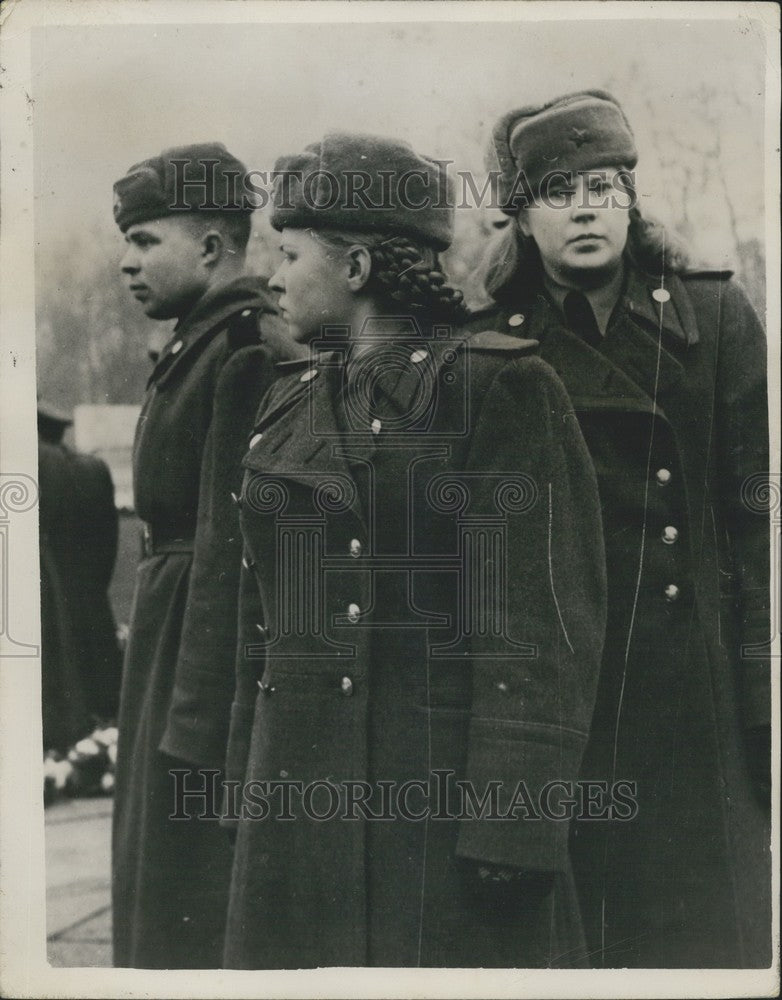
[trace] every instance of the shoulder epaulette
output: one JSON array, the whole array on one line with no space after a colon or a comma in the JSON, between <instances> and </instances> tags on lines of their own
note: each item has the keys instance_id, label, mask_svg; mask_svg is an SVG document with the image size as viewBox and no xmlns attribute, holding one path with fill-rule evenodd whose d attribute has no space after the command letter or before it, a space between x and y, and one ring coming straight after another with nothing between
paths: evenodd
<instances>
[{"instance_id":1,"label":"shoulder epaulette","mask_svg":"<svg viewBox=\"0 0 782 1000\"><path fill-rule=\"evenodd\" d=\"M275 369L279 371L282 375L294 373L305 367L312 367L312 360L308 357L297 358L280 361L275 363Z\"/></svg>"},{"instance_id":2,"label":"shoulder epaulette","mask_svg":"<svg viewBox=\"0 0 782 1000\"><path fill-rule=\"evenodd\" d=\"M734 276L734 271L731 269L715 269L703 267L701 268L696 267L689 268L680 274L681 279L694 278L716 278L722 280L727 280Z\"/></svg>"},{"instance_id":3,"label":"shoulder epaulette","mask_svg":"<svg viewBox=\"0 0 782 1000\"><path fill-rule=\"evenodd\" d=\"M260 344L259 313L258 308L246 308L230 317L227 328L227 337L230 350L237 350L243 347L252 346Z\"/></svg>"},{"instance_id":4,"label":"shoulder epaulette","mask_svg":"<svg viewBox=\"0 0 782 1000\"><path fill-rule=\"evenodd\" d=\"M483 330L471 336L467 341L467 346L470 351L509 352L520 354L532 353L539 347L539 341L515 337L492 330Z\"/></svg>"}]
</instances>

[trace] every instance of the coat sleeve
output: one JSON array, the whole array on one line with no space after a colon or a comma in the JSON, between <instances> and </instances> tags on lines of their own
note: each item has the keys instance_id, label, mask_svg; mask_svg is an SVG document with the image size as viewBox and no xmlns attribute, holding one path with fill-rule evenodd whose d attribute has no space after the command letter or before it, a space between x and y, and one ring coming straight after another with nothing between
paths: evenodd
<instances>
[{"instance_id":1,"label":"coat sleeve","mask_svg":"<svg viewBox=\"0 0 782 1000\"><path fill-rule=\"evenodd\" d=\"M509 515L505 557L507 580L507 617L504 631L511 642L530 644L532 655L496 656L476 639L472 641L473 691L466 778L479 794L493 782L500 782L500 815L506 814L514 792L522 781L534 804L543 803L543 810L517 811L515 819L462 819L457 845L458 856L496 865L507 865L531 873L552 873L567 868L568 820L561 818L569 784L576 782L590 726L605 630L606 588L602 526L595 473L570 400L552 368L536 357L506 363L491 384L478 415L468 461L470 474L486 472L476 488L481 509L496 514L497 472L528 476L530 493L526 511Z\"/></svg>"},{"instance_id":2,"label":"coat sleeve","mask_svg":"<svg viewBox=\"0 0 782 1000\"><path fill-rule=\"evenodd\" d=\"M766 339L762 326L742 290L734 283L721 286L719 363L717 412L719 443L719 480L732 557L732 567L739 606L740 632L736 661L739 665L743 719L746 729L769 726L771 710L770 680L769 525L769 502L775 490L769 469L768 419L766 365Z\"/></svg>"},{"instance_id":3,"label":"coat sleeve","mask_svg":"<svg viewBox=\"0 0 782 1000\"><path fill-rule=\"evenodd\" d=\"M252 345L229 354L218 376L209 431L203 454L193 560L169 716L160 749L168 754L200 766L223 768L233 690L239 580L242 549L238 507L230 494L240 494L242 457L245 453L260 395L274 376L264 348Z\"/></svg>"},{"instance_id":4,"label":"coat sleeve","mask_svg":"<svg viewBox=\"0 0 782 1000\"><path fill-rule=\"evenodd\" d=\"M231 706L230 723L225 765L226 779L240 781L244 779L248 760L256 700L258 693L258 680L263 676L265 657L259 626L265 626L255 568L249 551L243 559L240 573L235 670L233 677L233 702ZM259 408L256 423L274 396L274 385L263 398Z\"/></svg>"}]
</instances>

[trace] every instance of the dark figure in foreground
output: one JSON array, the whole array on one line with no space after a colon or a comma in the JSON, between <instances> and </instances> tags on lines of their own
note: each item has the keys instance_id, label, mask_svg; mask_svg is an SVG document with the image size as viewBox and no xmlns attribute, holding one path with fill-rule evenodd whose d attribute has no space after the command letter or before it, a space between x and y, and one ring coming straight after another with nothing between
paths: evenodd
<instances>
[{"instance_id":1,"label":"dark figure in foreground","mask_svg":"<svg viewBox=\"0 0 782 1000\"><path fill-rule=\"evenodd\" d=\"M120 714L113 839L114 965L155 968L207 968L220 966L231 855L228 839L215 823L168 819L174 811L174 784L169 770L178 767L223 767L233 686L238 572L241 549L237 514L229 495L240 485L240 459L259 399L274 377L272 350L264 341L271 332L275 309L263 281L243 274L252 207L233 208L233 174L243 176L245 167L217 143L173 149L133 167L115 186L114 216L128 244L121 268L127 285L149 318L178 321L151 374L137 430L133 457L136 512L145 523L143 559L139 567L124 672ZM177 178L199 182L177 187Z\"/></svg>"},{"instance_id":2,"label":"dark figure in foreground","mask_svg":"<svg viewBox=\"0 0 782 1000\"><path fill-rule=\"evenodd\" d=\"M332 133L303 153L279 160L276 170L298 172L305 191L325 174L338 179L340 199L334 209L314 210L294 184L290 204L278 185L272 222L280 231L284 261L271 281L292 337L313 351L265 397L245 458L241 505L245 559L237 685L229 748L228 775L239 783L291 781L311 790L292 800L292 820L281 819L278 796L256 792L272 812L261 822L251 801L239 816L224 964L236 968L290 968L324 966L559 966L583 963L583 940L567 845L568 822L530 814L513 796L522 778L535 802L548 782L575 780L589 728L604 629L603 545L594 472L562 384L529 344L488 330L468 341L459 335L462 296L447 284L436 257L452 240L452 213L436 198L443 168L399 142L371 136ZM355 170L370 178L370 199L376 202L391 171L391 210L339 210ZM496 782L500 820L459 808L459 779L480 797ZM410 184L407 200L430 205L417 211L405 206L395 185L405 176L423 176L428 186ZM432 789L440 772L453 799L437 807ZM347 806L353 794L365 797L365 809Z\"/></svg>"},{"instance_id":3,"label":"dark figure in foreground","mask_svg":"<svg viewBox=\"0 0 782 1000\"><path fill-rule=\"evenodd\" d=\"M112 719L117 713L121 672L121 659L108 592L117 552L118 521L112 479L106 463L94 456L80 453L63 445L62 436L71 419L41 400L38 404L42 649L42 689L44 749L64 750L87 732L97 719Z\"/></svg>"},{"instance_id":4,"label":"dark figure in foreground","mask_svg":"<svg viewBox=\"0 0 782 1000\"><path fill-rule=\"evenodd\" d=\"M582 771L584 779L637 782L638 815L629 823L606 819L575 824L572 849L592 961L606 967L762 967L771 963L769 822L770 722L768 509L762 484L769 468L765 336L751 305L727 273L692 269L662 230L643 219L634 200L634 136L613 97L597 92L570 95L543 107L519 109L504 116L494 129L493 167L499 165L511 223L492 251L487 287L498 305L472 322L540 341L540 355L558 372L568 390L594 461L602 503L609 590L607 637L594 719ZM530 204L515 199L523 189L522 172L536 199Z\"/></svg>"}]
</instances>

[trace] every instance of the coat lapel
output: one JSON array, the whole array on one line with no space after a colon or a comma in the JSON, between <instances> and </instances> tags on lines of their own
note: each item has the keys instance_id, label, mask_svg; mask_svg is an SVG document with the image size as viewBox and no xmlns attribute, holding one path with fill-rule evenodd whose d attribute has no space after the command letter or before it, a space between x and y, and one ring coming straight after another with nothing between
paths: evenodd
<instances>
[{"instance_id":1,"label":"coat lapel","mask_svg":"<svg viewBox=\"0 0 782 1000\"><path fill-rule=\"evenodd\" d=\"M148 381L147 388L154 384L161 388L172 380L179 371L188 366L214 335L221 330L232 316L244 309L259 310L276 314L276 308L266 290L265 283L256 278L242 277L206 294L189 315L178 324L171 339L163 350Z\"/></svg>"},{"instance_id":2,"label":"coat lapel","mask_svg":"<svg viewBox=\"0 0 782 1000\"><path fill-rule=\"evenodd\" d=\"M652 398L610 356L589 346L566 326L557 311L545 296L539 295L530 322L525 328L525 336L541 341L540 356L552 366L562 380L576 410L612 409L633 410L637 412L652 413L656 411Z\"/></svg>"},{"instance_id":3,"label":"coat lapel","mask_svg":"<svg viewBox=\"0 0 782 1000\"><path fill-rule=\"evenodd\" d=\"M254 432L258 437L243 461L245 468L271 478L292 481L311 489L331 481L339 484L339 491L356 498L352 505L360 519L366 523L354 477L344 447L344 436L335 408L337 381L341 367L328 363L331 358L322 359L316 368L307 362L295 364L298 370L284 379L266 411L262 414Z\"/></svg>"}]
</instances>

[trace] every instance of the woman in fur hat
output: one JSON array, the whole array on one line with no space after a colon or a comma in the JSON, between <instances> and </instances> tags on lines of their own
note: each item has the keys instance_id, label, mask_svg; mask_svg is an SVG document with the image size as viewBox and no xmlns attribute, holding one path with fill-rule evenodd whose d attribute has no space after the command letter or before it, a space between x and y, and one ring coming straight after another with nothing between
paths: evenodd
<instances>
[{"instance_id":1,"label":"woman in fur hat","mask_svg":"<svg viewBox=\"0 0 782 1000\"><path fill-rule=\"evenodd\" d=\"M281 235L283 262L271 281L292 337L310 345L310 359L296 365L264 399L249 446L240 505L245 549L237 686L228 756L229 777L236 781L229 817L238 827L225 956L228 968L287 968L327 966L562 966L583 961L582 935L567 849L569 802L588 732L604 626L603 547L593 469L561 382L525 341L485 331L467 343L457 332L464 315L460 294L449 286L436 257L451 241L452 222L442 165L417 155L407 144L369 135L334 134L279 163L272 220Z\"/></svg>"},{"instance_id":2,"label":"woman in fur hat","mask_svg":"<svg viewBox=\"0 0 782 1000\"><path fill-rule=\"evenodd\" d=\"M685 254L662 228L644 219L637 205L633 172L637 158L633 134L619 104L606 92L570 94L542 106L510 111L495 125L493 145L509 227L490 253L487 288L498 304L470 322L535 339L568 391L594 462L602 503L609 594L606 642L593 724L582 770L584 780L634 783L638 813L628 822L609 816L574 822L571 846L592 962L605 967L764 967L770 962L769 778L770 756L768 433L764 332L744 294L727 273L688 268Z\"/></svg>"}]
</instances>

